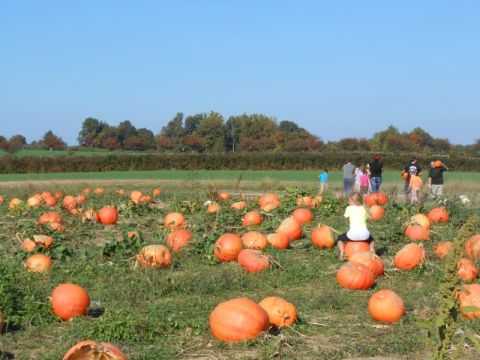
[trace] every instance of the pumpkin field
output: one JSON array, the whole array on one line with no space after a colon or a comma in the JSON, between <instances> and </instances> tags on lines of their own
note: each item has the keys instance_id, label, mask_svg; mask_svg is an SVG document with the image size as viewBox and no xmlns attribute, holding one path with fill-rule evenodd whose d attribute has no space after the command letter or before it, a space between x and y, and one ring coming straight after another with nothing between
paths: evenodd
<instances>
[{"instance_id":1,"label":"pumpkin field","mask_svg":"<svg viewBox=\"0 0 480 360\"><path fill-rule=\"evenodd\" d=\"M428 200L420 206L411 205L390 193L366 195L365 204L370 214L367 226L375 239L375 254L358 244L346 248L347 261L339 261L334 239L349 227L343 215L348 201L332 192L319 195L314 187L296 188L288 187L261 194L242 187L227 191L193 180L174 185L170 182L106 185L68 183L60 187L46 183L2 188L0 192L0 330L0 359L346 359L350 358L399 359L478 359L480 355L480 288L477 268L480 257L480 218L477 203L465 204L457 199Z\"/></svg>"}]
</instances>

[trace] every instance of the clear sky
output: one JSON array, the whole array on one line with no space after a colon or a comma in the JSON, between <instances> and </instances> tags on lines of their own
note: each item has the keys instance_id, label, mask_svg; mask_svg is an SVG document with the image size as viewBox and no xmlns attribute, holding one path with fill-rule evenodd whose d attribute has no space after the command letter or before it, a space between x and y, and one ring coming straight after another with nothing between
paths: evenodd
<instances>
[{"instance_id":1,"label":"clear sky","mask_svg":"<svg viewBox=\"0 0 480 360\"><path fill-rule=\"evenodd\" d=\"M243 0L94 0L0 0L0 134L8 137L16 133L24 134L29 141L41 138L49 128L74 145L83 120L90 116L112 124L129 119L136 127L147 127L156 133L178 112L189 114L214 110L228 116L243 113L263 113L281 120L292 120L326 141L349 137L368 137L392 124L404 132L420 125L435 137L445 137L458 144L470 144L480 136L480 1L404 0L352 1L340 0L319 1Z\"/></svg>"}]
</instances>

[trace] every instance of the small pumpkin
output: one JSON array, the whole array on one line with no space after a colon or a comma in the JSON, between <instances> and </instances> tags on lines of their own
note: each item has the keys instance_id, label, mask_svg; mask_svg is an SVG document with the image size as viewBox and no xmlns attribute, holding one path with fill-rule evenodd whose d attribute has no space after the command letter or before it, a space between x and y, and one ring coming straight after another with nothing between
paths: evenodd
<instances>
[{"instance_id":1,"label":"small pumpkin","mask_svg":"<svg viewBox=\"0 0 480 360\"><path fill-rule=\"evenodd\" d=\"M369 219L373 221L377 221L383 218L385 213L385 209L382 206L378 205L374 205L370 207L368 211L369 213Z\"/></svg>"},{"instance_id":2,"label":"small pumpkin","mask_svg":"<svg viewBox=\"0 0 480 360\"><path fill-rule=\"evenodd\" d=\"M458 277L467 282L471 282L475 280L478 276L478 272L477 268L473 262L469 259L465 258L463 258L458 261L457 268L458 266L457 275Z\"/></svg>"},{"instance_id":3,"label":"small pumpkin","mask_svg":"<svg viewBox=\"0 0 480 360\"><path fill-rule=\"evenodd\" d=\"M56 223L60 224L63 223L63 219L62 219L61 215L56 212L50 211L49 211L42 214L39 219L39 224L42 225L48 224L51 223Z\"/></svg>"},{"instance_id":4,"label":"small pumpkin","mask_svg":"<svg viewBox=\"0 0 480 360\"><path fill-rule=\"evenodd\" d=\"M50 257L47 256L39 253L31 256L27 259L25 264L28 271L33 272L39 272L39 273L47 271L51 267L53 263Z\"/></svg>"},{"instance_id":5,"label":"small pumpkin","mask_svg":"<svg viewBox=\"0 0 480 360\"><path fill-rule=\"evenodd\" d=\"M226 201L230 199L230 194L227 192L219 192L217 198L221 201Z\"/></svg>"},{"instance_id":6,"label":"small pumpkin","mask_svg":"<svg viewBox=\"0 0 480 360\"><path fill-rule=\"evenodd\" d=\"M10 200L8 207L11 211L12 210L19 208L23 205L23 201L22 200L17 198L14 198Z\"/></svg>"},{"instance_id":7,"label":"small pumpkin","mask_svg":"<svg viewBox=\"0 0 480 360\"><path fill-rule=\"evenodd\" d=\"M189 244L188 240L192 238L193 234L188 231L184 229L178 229L180 230L176 230L169 234L167 241L168 246L174 251L178 252L179 251L184 247L188 246Z\"/></svg>"},{"instance_id":8,"label":"small pumpkin","mask_svg":"<svg viewBox=\"0 0 480 360\"><path fill-rule=\"evenodd\" d=\"M296 306L280 297L271 296L262 300L259 304L268 314L270 324L278 328L286 326L290 326L294 324L297 318L297 311Z\"/></svg>"},{"instance_id":9,"label":"small pumpkin","mask_svg":"<svg viewBox=\"0 0 480 360\"><path fill-rule=\"evenodd\" d=\"M371 315L375 320L384 323L394 323L400 320L405 313L405 308L404 303L402 299L398 294L391 290L386 289L384 290L380 290L375 293L371 297L368 303L368 308Z\"/></svg>"},{"instance_id":10,"label":"small pumpkin","mask_svg":"<svg viewBox=\"0 0 480 360\"><path fill-rule=\"evenodd\" d=\"M405 237L412 239L410 240L421 241L425 241L429 239L430 239L430 233L428 229L424 227L417 225L408 225L406 229L405 230Z\"/></svg>"},{"instance_id":11,"label":"small pumpkin","mask_svg":"<svg viewBox=\"0 0 480 360\"><path fill-rule=\"evenodd\" d=\"M42 202L42 197L41 199L40 195L33 196L27 199L27 206L30 207L38 207L40 206Z\"/></svg>"},{"instance_id":12,"label":"small pumpkin","mask_svg":"<svg viewBox=\"0 0 480 360\"><path fill-rule=\"evenodd\" d=\"M155 188L152 192L152 196L155 197L157 197L161 195L161 189L159 188Z\"/></svg>"},{"instance_id":13,"label":"small pumpkin","mask_svg":"<svg viewBox=\"0 0 480 360\"><path fill-rule=\"evenodd\" d=\"M248 249L243 249L238 255L237 261L239 265L243 267L247 272L259 272L267 269L270 267L270 263L269 258L260 251L256 250Z\"/></svg>"},{"instance_id":14,"label":"small pumpkin","mask_svg":"<svg viewBox=\"0 0 480 360\"><path fill-rule=\"evenodd\" d=\"M268 243L277 249L286 249L290 246L290 242L285 234L281 233L271 233L266 236Z\"/></svg>"},{"instance_id":15,"label":"small pumpkin","mask_svg":"<svg viewBox=\"0 0 480 360\"><path fill-rule=\"evenodd\" d=\"M412 216L411 217L409 221L409 225L418 225L430 230L431 224L430 220L426 215L419 213Z\"/></svg>"},{"instance_id":16,"label":"small pumpkin","mask_svg":"<svg viewBox=\"0 0 480 360\"><path fill-rule=\"evenodd\" d=\"M172 212L168 214L167 214L164 219L164 223L165 227L172 229L180 228L184 225L185 219L183 215L181 213L177 212Z\"/></svg>"},{"instance_id":17,"label":"small pumpkin","mask_svg":"<svg viewBox=\"0 0 480 360\"><path fill-rule=\"evenodd\" d=\"M219 238L216 242L214 246L214 254L219 261L227 262L236 260L241 250L243 250L243 243L240 237L236 234L230 233L226 233Z\"/></svg>"},{"instance_id":18,"label":"small pumpkin","mask_svg":"<svg viewBox=\"0 0 480 360\"><path fill-rule=\"evenodd\" d=\"M142 192L138 191L139 190L135 190L130 193L130 200L135 204L139 204L141 201L143 195Z\"/></svg>"},{"instance_id":19,"label":"small pumpkin","mask_svg":"<svg viewBox=\"0 0 480 360\"><path fill-rule=\"evenodd\" d=\"M476 260L480 260L480 234L476 234L471 237L467 240L465 244L465 248L466 256L471 259Z\"/></svg>"},{"instance_id":20,"label":"small pumpkin","mask_svg":"<svg viewBox=\"0 0 480 360\"><path fill-rule=\"evenodd\" d=\"M87 340L76 344L65 353L62 360L127 360L127 358L121 350L115 346L109 343L103 342L96 342Z\"/></svg>"},{"instance_id":21,"label":"small pumpkin","mask_svg":"<svg viewBox=\"0 0 480 360\"><path fill-rule=\"evenodd\" d=\"M365 265L372 273L376 277L382 276L384 273L384 268L382 259L377 255L371 252L360 252L354 254L350 256L349 261L359 263Z\"/></svg>"},{"instance_id":22,"label":"small pumpkin","mask_svg":"<svg viewBox=\"0 0 480 360\"><path fill-rule=\"evenodd\" d=\"M56 316L57 316L63 320L69 320L76 316L82 315L86 315L90 304L90 298L87 291L78 285L70 283L66 283L60 285L55 288L51 296L51 303L52 309Z\"/></svg>"},{"instance_id":23,"label":"small pumpkin","mask_svg":"<svg viewBox=\"0 0 480 360\"><path fill-rule=\"evenodd\" d=\"M314 199L310 196L303 196L305 197L298 198L296 202L296 203L298 207L302 206L306 206L313 207L315 204Z\"/></svg>"},{"instance_id":24,"label":"small pumpkin","mask_svg":"<svg viewBox=\"0 0 480 360\"><path fill-rule=\"evenodd\" d=\"M96 195L100 195L104 194L105 190L103 187L99 187L95 189L94 192Z\"/></svg>"},{"instance_id":25,"label":"small pumpkin","mask_svg":"<svg viewBox=\"0 0 480 360\"><path fill-rule=\"evenodd\" d=\"M411 270L418 266L422 264L425 258L425 253L422 247L414 243L410 243L405 245L404 247L397 252L394 258L395 265L398 269L403 270Z\"/></svg>"},{"instance_id":26,"label":"small pumpkin","mask_svg":"<svg viewBox=\"0 0 480 360\"><path fill-rule=\"evenodd\" d=\"M436 257L440 259L443 259L448 256L450 250L452 246L452 242L448 241L447 242L443 242L436 245L435 248L434 252Z\"/></svg>"},{"instance_id":27,"label":"small pumpkin","mask_svg":"<svg viewBox=\"0 0 480 360\"><path fill-rule=\"evenodd\" d=\"M268 242L266 237L261 233L256 231L250 231L246 233L241 238L243 243L246 248L253 249L261 250L267 247L268 246Z\"/></svg>"},{"instance_id":28,"label":"small pumpkin","mask_svg":"<svg viewBox=\"0 0 480 360\"><path fill-rule=\"evenodd\" d=\"M221 207L215 202L211 203L210 203L207 208L208 213L218 213L221 209Z\"/></svg>"},{"instance_id":29,"label":"small pumpkin","mask_svg":"<svg viewBox=\"0 0 480 360\"><path fill-rule=\"evenodd\" d=\"M265 310L258 304L246 298L235 298L219 304L215 308L210 315L210 328L214 337L225 342L240 342L246 340L251 340L255 338L261 333L267 330L269 326L269 317Z\"/></svg>"},{"instance_id":30,"label":"small pumpkin","mask_svg":"<svg viewBox=\"0 0 480 360\"><path fill-rule=\"evenodd\" d=\"M254 211L247 212L244 216L242 220L242 224L244 227L253 226L257 226L261 224L263 220L261 215L260 212L254 210Z\"/></svg>"},{"instance_id":31,"label":"small pumpkin","mask_svg":"<svg viewBox=\"0 0 480 360\"><path fill-rule=\"evenodd\" d=\"M99 218L101 223L105 225L113 225L117 223L118 219L118 213L116 209L114 207L110 206L104 206L98 213Z\"/></svg>"},{"instance_id":32,"label":"small pumpkin","mask_svg":"<svg viewBox=\"0 0 480 360\"><path fill-rule=\"evenodd\" d=\"M335 244L335 236L332 230L329 226L325 225L321 225L314 229L311 234L311 240L315 247L320 249L327 248L333 248Z\"/></svg>"},{"instance_id":33,"label":"small pumpkin","mask_svg":"<svg viewBox=\"0 0 480 360\"><path fill-rule=\"evenodd\" d=\"M363 290L370 289L373 285L375 280L373 274L365 265L357 263L349 262L341 266L336 275L337 281L341 287L351 289Z\"/></svg>"},{"instance_id":34,"label":"small pumpkin","mask_svg":"<svg viewBox=\"0 0 480 360\"><path fill-rule=\"evenodd\" d=\"M298 223L303 224L311 222L313 219L313 215L311 211L307 209L301 208L297 208L292 214L292 216Z\"/></svg>"},{"instance_id":35,"label":"small pumpkin","mask_svg":"<svg viewBox=\"0 0 480 360\"><path fill-rule=\"evenodd\" d=\"M238 210L240 211L244 209L247 205L248 204L244 201L238 201L240 202L235 202L231 205L231 209Z\"/></svg>"},{"instance_id":36,"label":"small pumpkin","mask_svg":"<svg viewBox=\"0 0 480 360\"><path fill-rule=\"evenodd\" d=\"M458 291L454 296L459 300L460 304L460 308L462 312L462 315L469 319L480 318L480 310L466 309L464 308L470 308L474 307L476 308L480 308L480 284L467 284L463 286L463 290Z\"/></svg>"},{"instance_id":37,"label":"small pumpkin","mask_svg":"<svg viewBox=\"0 0 480 360\"><path fill-rule=\"evenodd\" d=\"M429 211L428 216L429 220L430 220L435 223L444 222L448 222L449 218L449 216L445 208L443 207L436 207L438 208L434 208Z\"/></svg>"},{"instance_id":38,"label":"small pumpkin","mask_svg":"<svg viewBox=\"0 0 480 360\"><path fill-rule=\"evenodd\" d=\"M345 255L348 260L351 256L356 253L362 252L366 252L370 250L370 245L368 242L364 241L347 241L345 245Z\"/></svg>"},{"instance_id":39,"label":"small pumpkin","mask_svg":"<svg viewBox=\"0 0 480 360\"><path fill-rule=\"evenodd\" d=\"M136 256L136 261L139 266L144 267L160 267L167 268L171 265L172 259L172 255L169 249L162 245L148 245L143 247L140 252Z\"/></svg>"},{"instance_id":40,"label":"small pumpkin","mask_svg":"<svg viewBox=\"0 0 480 360\"><path fill-rule=\"evenodd\" d=\"M435 168L439 168L443 166L442 161L440 160L435 160L434 162L434 166Z\"/></svg>"}]
</instances>

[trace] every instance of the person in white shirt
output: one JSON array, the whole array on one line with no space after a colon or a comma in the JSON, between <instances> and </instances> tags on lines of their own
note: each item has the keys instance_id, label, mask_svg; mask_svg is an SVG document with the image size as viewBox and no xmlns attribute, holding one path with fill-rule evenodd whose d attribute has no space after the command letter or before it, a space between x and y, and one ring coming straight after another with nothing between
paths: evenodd
<instances>
[{"instance_id":1,"label":"person in white shirt","mask_svg":"<svg viewBox=\"0 0 480 360\"><path fill-rule=\"evenodd\" d=\"M345 246L347 241L359 241L368 242L370 247L370 251L374 251L374 240L367 227L366 221L368 217L368 213L366 209L363 205L363 198L357 191L349 196L348 201L349 206L347 206L344 216L349 219L350 224L348 232L339 235L337 239L337 245L340 251L339 260L345 260Z\"/></svg>"}]
</instances>

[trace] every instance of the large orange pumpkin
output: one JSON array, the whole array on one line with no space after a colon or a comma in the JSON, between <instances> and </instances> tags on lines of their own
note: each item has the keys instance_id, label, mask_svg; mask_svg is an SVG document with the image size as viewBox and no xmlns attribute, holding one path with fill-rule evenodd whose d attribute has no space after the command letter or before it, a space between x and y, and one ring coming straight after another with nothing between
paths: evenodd
<instances>
[{"instance_id":1,"label":"large orange pumpkin","mask_svg":"<svg viewBox=\"0 0 480 360\"><path fill-rule=\"evenodd\" d=\"M378 205L382 206L386 204L388 200L386 194L382 193L372 193L365 196L364 201L368 206Z\"/></svg>"},{"instance_id":2,"label":"large orange pumpkin","mask_svg":"<svg viewBox=\"0 0 480 360\"><path fill-rule=\"evenodd\" d=\"M51 258L43 254L37 254L30 256L26 261L26 267L28 271L33 272L44 272L48 270L51 266L53 262L52 262Z\"/></svg>"},{"instance_id":3,"label":"large orange pumpkin","mask_svg":"<svg viewBox=\"0 0 480 360\"><path fill-rule=\"evenodd\" d=\"M262 233L254 231L250 231L246 233L241 238L243 243L246 248L253 249L261 250L267 247L268 243L267 239Z\"/></svg>"},{"instance_id":4,"label":"large orange pumpkin","mask_svg":"<svg viewBox=\"0 0 480 360\"><path fill-rule=\"evenodd\" d=\"M97 342L86 340L88 341L83 341L75 345L67 351L61 360L127 360L127 358L120 349L113 345L109 343L103 342Z\"/></svg>"},{"instance_id":5,"label":"large orange pumpkin","mask_svg":"<svg viewBox=\"0 0 480 360\"><path fill-rule=\"evenodd\" d=\"M468 258L475 260L480 260L480 234L476 234L468 239L465 244L465 251Z\"/></svg>"},{"instance_id":6,"label":"large orange pumpkin","mask_svg":"<svg viewBox=\"0 0 480 360\"><path fill-rule=\"evenodd\" d=\"M8 206L10 210L13 210L22 206L23 205L23 201L22 200L17 198L12 198L14 199L11 199Z\"/></svg>"},{"instance_id":7,"label":"large orange pumpkin","mask_svg":"<svg viewBox=\"0 0 480 360\"><path fill-rule=\"evenodd\" d=\"M417 225L408 225L406 229L405 230L405 237L412 239L410 240L421 241L425 241L429 239L430 239L430 233L428 229L424 227Z\"/></svg>"},{"instance_id":8,"label":"large orange pumpkin","mask_svg":"<svg viewBox=\"0 0 480 360\"><path fill-rule=\"evenodd\" d=\"M52 196L49 196L44 198L44 202L47 207L52 207L57 205L57 200L56 198Z\"/></svg>"},{"instance_id":9,"label":"large orange pumpkin","mask_svg":"<svg viewBox=\"0 0 480 360\"><path fill-rule=\"evenodd\" d=\"M38 207L40 206L42 202L42 197L41 199L40 195L34 195L27 199L27 206L30 207Z\"/></svg>"},{"instance_id":10,"label":"large orange pumpkin","mask_svg":"<svg viewBox=\"0 0 480 360\"><path fill-rule=\"evenodd\" d=\"M51 223L59 223L59 224L63 223L63 220L60 214L56 213L58 212L49 211L42 214L39 219L39 224L42 225L48 224Z\"/></svg>"},{"instance_id":11,"label":"large orange pumpkin","mask_svg":"<svg viewBox=\"0 0 480 360\"><path fill-rule=\"evenodd\" d=\"M370 289L373 285L375 280L372 272L364 265L357 263L349 262L341 266L336 275L337 281L341 287L350 289L354 289L363 290Z\"/></svg>"},{"instance_id":12,"label":"large orange pumpkin","mask_svg":"<svg viewBox=\"0 0 480 360\"><path fill-rule=\"evenodd\" d=\"M140 252L136 256L136 260L138 265L142 267L160 267L167 268L171 265L172 259L172 255L168 248L162 245L148 245L143 247Z\"/></svg>"},{"instance_id":13,"label":"large orange pumpkin","mask_svg":"<svg viewBox=\"0 0 480 360\"><path fill-rule=\"evenodd\" d=\"M320 249L327 248L333 248L335 244L335 235L330 227L325 225L321 225L313 230L311 236L312 242L314 246Z\"/></svg>"},{"instance_id":14,"label":"large orange pumpkin","mask_svg":"<svg viewBox=\"0 0 480 360\"><path fill-rule=\"evenodd\" d=\"M286 326L290 326L294 324L297 318L297 310L295 306L291 303L279 297L271 296L262 300L259 304L268 314L270 324L278 328Z\"/></svg>"},{"instance_id":15,"label":"large orange pumpkin","mask_svg":"<svg viewBox=\"0 0 480 360\"><path fill-rule=\"evenodd\" d=\"M411 270L418 266L422 264L425 258L425 253L422 247L414 243L406 244L402 249L400 249L397 253L394 258L395 265L398 269L403 270Z\"/></svg>"},{"instance_id":16,"label":"large orange pumpkin","mask_svg":"<svg viewBox=\"0 0 480 360\"><path fill-rule=\"evenodd\" d=\"M463 286L464 290L458 291L456 294L456 298L458 298L460 303L460 308L464 316L469 319L480 318L480 310L468 309L463 309L467 307L470 308L474 307L476 308L480 308L480 284L468 284Z\"/></svg>"},{"instance_id":17,"label":"large orange pumpkin","mask_svg":"<svg viewBox=\"0 0 480 360\"><path fill-rule=\"evenodd\" d=\"M238 255L243 248L243 244L241 238L236 234L230 233L226 233L219 238L216 242L214 246L214 254L218 260L225 262L233 261L237 259Z\"/></svg>"},{"instance_id":18,"label":"large orange pumpkin","mask_svg":"<svg viewBox=\"0 0 480 360\"><path fill-rule=\"evenodd\" d=\"M170 233L167 239L167 243L172 250L177 252L178 251L179 251L184 247L188 246L189 244L188 240L194 236L190 232L184 229L179 229Z\"/></svg>"},{"instance_id":19,"label":"large orange pumpkin","mask_svg":"<svg viewBox=\"0 0 480 360\"><path fill-rule=\"evenodd\" d=\"M457 273L458 277L467 282L470 282L474 280L478 277L478 272L477 268L473 262L469 259L465 258L463 258L458 261L458 269Z\"/></svg>"},{"instance_id":20,"label":"large orange pumpkin","mask_svg":"<svg viewBox=\"0 0 480 360\"><path fill-rule=\"evenodd\" d=\"M381 290L372 295L368 303L368 308L371 315L374 319L380 322L385 323L394 323L401 319L401 318L405 313L405 308L404 303L402 299L398 294L391 290L385 289L387 290Z\"/></svg>"},{"instance_id":21,"label":"large orange pumpkin","mask_svg":"<svg viewBox=\"0 0 480 360\"><path fill-rule=\"evenodd\" d=\"M164 219L164 223L165 227L173 229L182 227L184 225L185 219L183 215L181 213L177 212L174 212L167 214Z\"/></svg>"},{"instance_id":22,"label":"large orange pumpkin","mask_svg":"<svg viewBox=\"0 0 480 360\"><path fill-rule=\"evenodd\" d=\"M274 248L279 249L286 249L290 246L290 242L285 234L281 233L271 233L266 236L268 243L271 244Z\"/></svg>"},{"instance_id":23,"label":"large orange pumpkin","mask_svg":"<svg viewBox=\"0 0 480 360\"><path fill-rule=\"evenodd\" d=\"M238 202L234 202L231 206L232 209L237 210L243 210L247 205L248 204L244 201L240 201Z\"/></svg>"},{"instance_id":24,"label":"large orange pumpkin","mask_svg":"<svg viewBox=\"0 0 480 360\"><path fill-rule=\"evenodd\" d=\"M263 219L262 218L261 214L257 211L250 211L245 214L242 221L242 225L245 227L252 226L257 226L261 224Z\"/></svg>"},{"instance_id":25,"label":"large orange pumpkin","mask_svg":"<svg viewBox=\"0 0 480 360\"><path fill-rule=\"evenodd\" d=\"M427 229L430 229L431 225L431 223L429 219L426 215L419 213L412 216L411 217L409 223L409 225L418 225L423 227Z\"/></svg>"},{"instance_id":26,"label":"large orange pumpkin","mask_svg":"<svg viewBox=\"0 0 480 360\"><path fill-rule=\"evenodd\" d=\"M240 342L246 340L251 340L255 338L262 332L267 330L269 326L269 317L265 310L258 304L246 298L235 298L219 304L213 311L210 316L210 326L213 336L218 339L227 342Z\"/></svg>"},{"instance_id":27,"label":"large orange pumpkin","mask_svg":"<svg viewBox=\"0 0 480 360\"><path fill-rule=\"evenodd\" d=\"M370 250L370 245L368 242L364 241L347 241L345 245L345 255L348 260L353 254L360 252L365 252Z\"/></svg>"},{"instance_id":28,"label":"large orange pumpkin","mask_svg":"<svg viewBox=\"0 0 480 360\"><path fill-rule=\"evenodd\" d=\"M66 195L68 196L65 196L62 203L63 207L67 210L71 210L75 208L77 205L76 199L71 195Z\"/></svg>"},{"instance_id":29,"label":"large orange pumpkin","mask_svg":"<svg viewBox=\"0 0 480 360\"><path fill-rule=\"evenodd\" d=\"M292 217L296 220L301 224L304 224L312 221L313 219L313 215L311 211L307 209L302 208L298 208L292 213Z\"/></svg>"},{"instance_id":30,"label":"large orange pumpkin","mask_svg":"<svg viewBox=\"0 0 480 360\"><path fill-rule=\"evenodd\" d=\"M265 270L269 268L270 264L269 258L260 251L248 249L243 249L238 255L237 261L239 265L243 267L246 271L251 272L259 272Z\"/></svg>"},{"instance_id":31,"label":"large orange pumpkin","mask_svg":"<svg viewBox=\"0 0 480 360\"><path fill-rule=\"evenodd\" d=\"M69 320L78 315L86 315L90 304L90 297L86 290L76 284L66 283L60 285L55 288L51 296L51 303L54 314L63 320Z\"/></svg>"},{"instance_id":32,"label":"large orange pumpkin","mask_svg":"<svg viewBox=\"0 0 480 360\"><path fill-rule=\"evenodd\" d=\"M270 193L269 193L260 197L259 201L259 205L262 211L269 212L274 209L278 208L281 204L281 203L277 195Z\"/></svg>"},{"instance_id":33,"label":"large orange pumpkin","mask_svg":"<svg viewBox=\"0 0 480 360\"><path fill-rule=\"evenodd\" d=\"M374 277L377 277L383 275L384 271L383 261L379 256L371 252L360 252L354 254L350 256L349 261L359 263L364 265L373 273Z\"/></svg>"},{"instance_id":34,"label":"large orange pumpkin","mask_svg":"<svg viewBox=\"0 0 480 360\"><path fill-rule=\"evenodd\" d=\"M112 225L117 223L118 219L118 213L116 209L114 207L110 206L104 206L98 213L99 219L100 217L100 222L105 225Z\"/></svg>"},{"instance_id":35,"label":"large orange pumpkin","mask_svg":"<svg viewBox=\"0 0 480 360\"><path fill-rule=\"evenodd\" d=\"M302 228L300 223L292 217L287 217L289 218L284 219L280 225L277 230L277 232L282 233L283 233L288 236L289 241L291 241L299 239L302 237Z\"/></svg>"},{"instance_id":36,"label":"large orange pumpkin","mask_svg":"<svg viewBox=\"0 0 480 360\"><path fill-rule=\"evenodd\" d=\"M369 219L373 221L377 221L383 218L385 213L385 209L382 206L378 205L374 205L370 207L368 211L369 213Z\"/></svg>"},{"instance_id":37,"label":"large orange pumpkin","mask_svg":"<svg viewBox=\"0 0 480 360\"><path fill-rule=\"evenodd\" d=\"M438 208L434 208L429 211L428 216L429 220L430 220L435 223L442 222L448 222L449 218L449 216L445 208L443 207L436 207Z\"/></svg>"},{"instance_id":38,"label":"large orange pumpkin","mask_svg":"<svg viewBox=\"0 0 480 360\"><path fill-rule=\"evenodd\" d=\"M130 193L130 200L135 204L139 204L141 201L143 195L142 192L135 190Z\"/></svg>"},{"instance_id":39,"label":"large orange pumpkin","mask_svg":"<svg viewBox=\"0 0 480 360\"><path fill-rule=\"evenodd\" d=\"M434 251L437 258L442 259L448 256L450 250L452 246L452 242L448 241L447 242L443 242L436 245L435 247L435 251Z\"/></svg>"}]
</instances>

